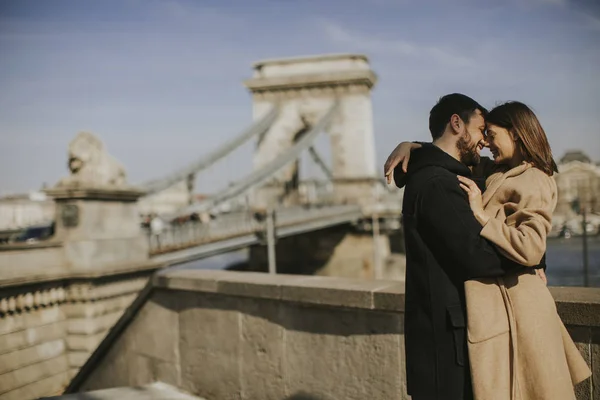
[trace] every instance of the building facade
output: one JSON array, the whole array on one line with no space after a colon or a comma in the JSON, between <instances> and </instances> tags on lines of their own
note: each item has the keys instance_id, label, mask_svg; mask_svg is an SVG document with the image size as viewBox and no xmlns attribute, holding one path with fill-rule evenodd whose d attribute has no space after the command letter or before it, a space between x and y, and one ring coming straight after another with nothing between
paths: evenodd
<instances>
[{"instance_id":1,"label":"building facade","mask_svg":"<svg viewBox=\"0 0 600 400\"><path fill-rule=\"evenodd\" d=\"M584 153L580 151L569 151L561 159L558 165L559 173L555 175L558 192L558 200L553 219L554 230L557 230L566 224L576 226L581 224L581 215L585 209L589 221L594 225L599 223L595 221L600 221L600 166L596 164ZM593 230L597 230L597 225Z\"/></svg>"}]
</instances>

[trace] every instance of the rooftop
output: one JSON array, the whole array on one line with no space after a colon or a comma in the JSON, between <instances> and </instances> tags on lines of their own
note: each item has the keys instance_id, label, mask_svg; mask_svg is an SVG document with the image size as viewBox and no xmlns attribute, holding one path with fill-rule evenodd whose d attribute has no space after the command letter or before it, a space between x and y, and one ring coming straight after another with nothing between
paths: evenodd
<instances>
[{"instance_id":1,"label":"rooftop","mask_svg":"<svg viewBox=\"0 0 600 400\"><path fill-rule=\"evenodd\" d=\"M582 151L580 150L570 150L565 153L565 155L560 159L560 163L566 163L574 161L578 161L586 163L591 163L591 160L589 156Z\"/></svg>"}]
</instances>

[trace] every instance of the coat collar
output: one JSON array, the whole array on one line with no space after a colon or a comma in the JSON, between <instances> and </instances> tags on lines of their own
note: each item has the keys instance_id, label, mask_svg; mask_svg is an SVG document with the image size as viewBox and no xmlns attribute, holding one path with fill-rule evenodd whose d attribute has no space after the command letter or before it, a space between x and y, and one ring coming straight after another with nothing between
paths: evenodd
<instances>
[{"instance_id":1,"label":"coat collar","mask_svg":"<svg viewBox=\"0 0 600 400\"><path fill-rule=\"evenodd\" d=\"M493 197L496 192L504 182L506 179L520 175L533 166L529 163L525 162L511 169L504 172L499 172L496 174L497 176L493 178L483 194L482 198L484 207L488 204Z\"/></svg>"}]
</instances>

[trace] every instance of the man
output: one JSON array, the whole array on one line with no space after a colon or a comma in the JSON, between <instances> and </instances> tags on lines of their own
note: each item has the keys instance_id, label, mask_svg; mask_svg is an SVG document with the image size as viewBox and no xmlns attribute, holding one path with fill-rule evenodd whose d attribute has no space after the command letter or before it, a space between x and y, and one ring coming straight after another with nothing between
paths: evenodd
<instances>
[{"instance_id":1,"label":"man","mask_svg":"<svg viewBox=\"0 0 600 400\"><path fill-rule=\"evenodd\" d=\"M162 219L156 214L154 214L150 222L150 228L152 235L155 239L155 242L158 247L161 245L160 236L164 229L164 224Z\"/></svg>"},{"instance_id":2,"label":"man","mask_svg":"<svg viewBox=\"0 0 600 400\"><path fill-rule=\"evenodd\" d=\"M457 175L472 177L469 167L478 164L481 150L485 144L484 139L486 110L474 100L462 94L452 94L442 97L430 112L429 125L434 145L427 145L411 155L406 176L398 165L395 169L396 182L406 180L403 204L403 219L407 262L406 277L405 324L405 339L407 390L414 400L460 400L472 398L466 339L466 315L464 283L468 279L502 276L507 272L522 267L502 257L493 246L479 235L482 228L473 215L465 193L459 186Z\"/></svg>"}]
</instances>

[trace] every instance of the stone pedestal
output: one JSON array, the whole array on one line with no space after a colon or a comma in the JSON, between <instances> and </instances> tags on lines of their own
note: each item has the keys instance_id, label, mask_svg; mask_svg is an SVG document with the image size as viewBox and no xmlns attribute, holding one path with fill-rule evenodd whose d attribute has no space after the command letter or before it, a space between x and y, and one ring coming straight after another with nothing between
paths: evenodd
<instances>
[{"instance_id":1,"label":"stone pedestal","mask_svg":"<svg viewBox=\"0 0 600 400\"><path fill-rule=\"evenodd\" d=\"M108 266L127 266L146 262L149 256L148 241L141 229L136 200L144 193L134 188L55 188L47 191L56 200L56 239L63 242L65 255L69 268L74 271L86 271L104 268Z\"/></svg>"},{"instance_id":2,"label":"stone pedestal","mask_svg":"<svg viewBox=\"0 0 600 400\"><path fill-rule=\"evenodd\" d=\"M147 283L149 277L161 266L149 258L148 240L141 228L137 201L145 193L127 184L125 172L121 165L107 153L101 141L91 133L81 133L70 143L68 156L70 175L60 180L55 187L46 191L55 201L55 232L52 238L34 243L20 243L3 246L0 252L0 264L8 266L0 271L0 399L40 398L61 392L71 378L79 369Z\"/></svg>"}]
</instances>

